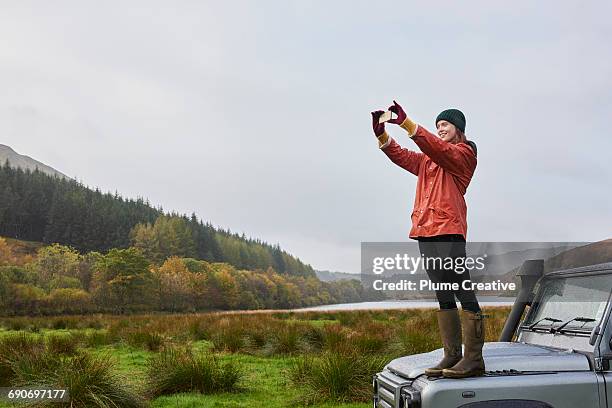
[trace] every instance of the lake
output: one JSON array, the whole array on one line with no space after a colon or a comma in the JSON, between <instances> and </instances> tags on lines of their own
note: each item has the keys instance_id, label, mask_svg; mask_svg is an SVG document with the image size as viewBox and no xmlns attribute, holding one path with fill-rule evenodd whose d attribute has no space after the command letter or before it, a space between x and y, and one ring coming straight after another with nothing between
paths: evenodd
<instances>
[{"instance_id":1,"label":"lake","mask_svg":"<svg viewBox=\"0 0 612 408\"><path fill-rule=\"evenodd\" d=\"M329 311L352 310L374 310L397 309L430 308L438 308L438 302L429 300L396 300L398 301L386 300L388 301L364 302L325 305L296 309L292 309L295 311ZM479 296L478 301L481 306L511 306L514 302L515 298L507 297Z\"/></svg>"}]
</instances>

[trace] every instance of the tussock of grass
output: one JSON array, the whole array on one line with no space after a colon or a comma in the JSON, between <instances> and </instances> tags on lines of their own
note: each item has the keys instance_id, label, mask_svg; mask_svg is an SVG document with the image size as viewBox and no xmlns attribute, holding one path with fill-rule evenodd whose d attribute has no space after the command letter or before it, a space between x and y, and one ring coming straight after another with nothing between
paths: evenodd
<instances>
[{"instance_id":1,"label":"tussock of grass","mask_svg":"<svg viewBox=\"0 0 612 408\"><path fill-rule=\"evenodd\" d=\"M245 351L250 354L256 354L265 347L268 342L269 338L269 327L258 326L253 328L246 334L245 343Z\"/></svg>"},{"instance_id":2,"label":"tussock of grass","mask_svg":"<svg viewBox=\"0 0 612 408\"><path fill-rule=\"evenodd\" d=\"M325 333L323 328L319 326L309 326L305 328L303 335L303 339L306 347L305 352L315 353L321 351L325 344Z\"/></svg>"},{"instance_id":3,"label":"tussock of grass","mask_svg":"<svg viewBox=\"0 0 612 408\"><path fill-rule=\"evenodd\" d=\"M89 354L80 354L74 357L63 357L57 358L56 365L53 370L42 370L31 376L28 381L20 384L22 386L36 386L43 385L57 389L67 389L70 396L70 402L60 403L43 403L37 406L63 406L73 408L89 407L100 408L114 408L118 407L131 408L147 407L146 401L136 392L126 385L126 379L116 373L113 360L103 356L93 356Z\"/></svg>"},{"instance_id":4,"label":"tussock of grass","mask_svg":"<svg viewBox=\"0 0 612 408\"><path fill-rule=\"evenodd\" d=\"M388 347L389 342L388 338L384 334L376 333L358 333L350 337L350 346L357 352L367 354L381 354L385 352Z\"/></svg>"},{"instance_id":5,"label":"tussock of grass","mask_svg":"<svg viewBox=\"0 0 612 408\"><path fill-rule=\"evenodd\" d=\"M303 337L304 331L303 326L296 324L285 324L278 328L271 336L266 350L268 355L292 355L298 353L307 348Z\"/></svg>"},{"instance_id":6,"label":"tussock of grass","mask_svg":"<svg viewBox=\"0 0 612 408\"><path fill-rule=\"evenodd\" d=\"M48 406L69 406L73 408L88 407L111 408L122 407L131 408L144 406L142 398L128 387L125 379L116 374L113 361L106 356L92 356L78 351L79 337L71 334L51 334L46 337L25 332L7 334L0 338L0 386L41 387L56 389L68 389L71 399L70 403L61 404L55 403ZM37 405L43 407L50 403L43 402Z\"/></svg>"},{"instance_id":7,"label":"tussock of grass","mask_svg":"<svg viewBox=\"0 0 612 408\"><path fill-rule=\"evenodd\" d=\"M116 373L113 360L105 356L93 356L84 352L70 357L60 355L47 350L38 350L33 353L21 355L17 358L13 357L9 362L11 373L8 385L22 387L42 387L54 389L68 389L71 401L62 403L54 402L40 402L35 406L44 407L48 406L59 407L64 406L74 408L88 407L99 408L114 408L118 407L137 408L146 406L144 399L126 385L127 381Z\"/></svg>"},{"instance_id":8,"label":"tussock of grass","mask_svg":"<svg viewBox=\"0 0 612 408\"><path fill-rule=\"evenodd\" d=\"M348 333L346 329L340 324L333 324L325 327L323 331L324 335L324 349L330 351L344 351L347 347L348 343L347 338Z\"/></svg>"},{"instance_id":9,"label":"tussock of grass","mask_svg":"<svg viewBox=\"0 0 612 408\"><path fill-rule=\"evenodd\" d=\"M188 325L188 332L191 338L196 341L203 340L210 340L210 334L205 324L200 320L191 320Z\"/></svg>"},{"instance_id":10,"label":"tussock of grass","mask_svg":"<svg viewBox=\"0 0 612 408\"><path fill-rule=\"evenodd\" d=\"M290 369L290 376L293 383L301 389L302 393L296 403L308 405L323 402L341 403L346 402L363 402L371 400L371 379L374 374L382 370L386 361L384 357L362 355L351 353L327 352L318 357L304 356L296 360Z\"/></svg>"},{"instance_id":11,"label":"tussock of grass","mask_svg":"<svg viewBox=\"0 0 612 408\"><path fill-rule=\"evenodd\" d=\"M143 329L139 329L126 333L127 343L131 346L138 348L142 348L148 351L156 352L160 350L165 343L164 336L159 333L153 332Z\"/></svg>"},{"instance_id":12,"label":"tussock of grass","mask_svg":"<svg viewBox=\"0 0 612 408\"><path fill-rule=\"evenodd\" d=\"M214 355L205 353L196 354L189 349L167 348L147 361L147 380L148 394L152 397L184 392L196 392L207 394L239 391L239 383L244 374L241 367L231 362L220 363Z\"/></svg>"},{"instance_id":13,"label":"tussock of grass","mask_svg":"<svg viewBox=\"0 0 612 408\"><path fill-rule=\"evenodd\" d=\"M114 335L106 330L93 330L87 332L84 338L85 344L89 347L100 347L112 344L118 342L119 338Z\"/></svg>"},{"instance_id":14,"label":"tussock of grass","mask_svg":"<svg viewBox=\"0 0 612 408\"><path fill-rule=\"evenodd\" d=\"M44 339L41 335L20 331L21 332L9 333L1 338L0 339L0 355L4 355L6 353L18 352L19 353L28 353L43 349L45 348L45 344Z\"/></svg>"},{"instance_id":15,"label":"tussock of grass","mask_svg":"<svg viewBox=\"0 0 612 408\"><path fill-rule=\"evenodd\" d=\"M405 355L409 355L423 353L431 351L441 347L441 342L437 337L433 337L432 334L411 330L404 330L397 333L393 342L389 345L389 349L396 355L400 356Z\"/></svg>"},{"instance_id":16,"label":"tussock of grass","mask_svg":"<svg viewBox=\"0 0 612 408\"><path fill-rule=\"evenodd\" d=\"M40 376L55 371L61 364L61 358L56 354L50 353L42 349L25 354L14 354L6 358L8 378L7 376L5 386L27 386L35 384L38 385L52 385L44 378Z\"/></svg>"},{"instance_id":17,"label":"tussock of grass","mask_svg":"<svg viewBox=\"0 0 612 408\"><path fill-rule=\"evenodd\" d=\"M20 359L28 356L33 358L45 352L45 344L42 336L25 332L9 333L0 339L0 386L9 386L14 380L16 376L15 370L15 366Z\"/></svg>"},{"instance_id":18,"label":"tussock of grass","mask_svg":"<svg viewBox=\"0 0 612 408\"><path fill-rule=\"evenodd\" d=\"M212 336L212 341L214 345L214 349L217 351L226 351L235 353L245 349L248 344L247 334L244 329L235 325L219 328Z\"/></svg>"},{"instance_id":19,"label":"tussock of grass","mask_svg":"<svg viewBox=\"0 0 612 408\"><path fill-rule=\"evenodd\" d=\"M51 334L47 335L45 339L46 343L46 348L50 353L66 355L72 355L76 354L82 339L78 336L73 334L67 333L68 334L61 333L63 334Z\"/></svg>"}]
</instances>

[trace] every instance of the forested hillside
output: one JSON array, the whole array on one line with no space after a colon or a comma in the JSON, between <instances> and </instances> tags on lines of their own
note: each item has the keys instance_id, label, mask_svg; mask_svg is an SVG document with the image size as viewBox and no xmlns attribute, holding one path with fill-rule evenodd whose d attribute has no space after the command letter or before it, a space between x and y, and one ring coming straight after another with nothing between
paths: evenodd
<instances>
[{"instance_id":1,"label":"forested hillside","mask_svg":"<svg viewBox=\"0 0 612 408\"><path fill-rule=\"evenodd\" d=\"M322 282L314 276L297 276L277 273L271 268L264 270L240 270L226 263L214 263L182 257L173 256L153 265L138 248L112 249L104 254L95 251L82 254L68 247L57 244L41 246L0 237L0 315L78 314L99 312L126 313L163 311L170 312L186 312L216 310L293 308L332 303L342 303L381 298L379 293L367 293L358 281Z\"/></svg>"},{"instance_id":2,"label":"forested hillside","mask_svg":"<svg viewBox=\"0 0 612 408\"><path fill-rule=\"evenodd\" d=\"M158 264L171 256L191 258L213 262L225 262L239 269L264 270L270 267L280 274L303 276L315 276L312 267L284 251L280 247L215 227L209 223L205 223L194 214L190 216L164 212L162 208L154 208L144 198L126 199L117 194L103 193L98 189L91 189L74 180L51 176L37 170L33 171L13 168L7 160L0 168L0 235L23 240L47 243L58 243L70 246L82 253L93 251L106 252L114 248L127 248L132 246L141 249L146 258Z\"/></svg>"}]
</instances>

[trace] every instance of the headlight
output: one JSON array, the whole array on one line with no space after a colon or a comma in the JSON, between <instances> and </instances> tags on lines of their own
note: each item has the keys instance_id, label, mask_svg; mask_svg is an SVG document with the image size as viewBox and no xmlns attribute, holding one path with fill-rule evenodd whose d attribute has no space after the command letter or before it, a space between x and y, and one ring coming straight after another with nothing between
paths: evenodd
<instances>
[{"instance_id":1,"label":"headlight","mask_svg":"<svg viewBox=\"0 0 612 408\"><path fill-rule=\"evenodd\" d=\"M377 408L378 398L378 387L377 376L375 375L374 374L372 382L373 392L373 408Z\"/></svg>"},{"instance_id":2,"label":"headlight","mask_svg":"<svg viewBox=\"0 0 612 408\"><path fill-rule=\"evenodd\" d=\"M420 392L414 389L408 387L402 388L401 396L402 408L421 408L421 403Z\"/></svg>"}]
</instances>

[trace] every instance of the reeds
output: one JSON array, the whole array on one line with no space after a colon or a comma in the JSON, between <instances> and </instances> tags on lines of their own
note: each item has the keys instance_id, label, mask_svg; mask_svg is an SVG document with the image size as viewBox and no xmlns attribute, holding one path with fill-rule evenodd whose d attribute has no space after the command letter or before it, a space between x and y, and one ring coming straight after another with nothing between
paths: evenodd
<instances>
[{"instance_id":1,"label":"reeds","mask_svg":"<svg viewBox=\"0 0 612 408\"><path fill-rule=\"evenodd\" d=\"M437 326L435 310L394 310L390 311L246 313L110 316L64 316L49 318L5 318L0 320L0 325L9 331L0 332L0 385L33 384L44 379L58 386L73 387L79 399L76 406L111 407L110 401L123 401L118 406L141 406L145 399L178 392L195 392L206 393L239 391L246 368L222 361L232 360L231 354L248 354L258 356L292 356L291 380L302 392L301 402L312 403L323 401L339 402L368 401L371 391L370 377L394 357L431 351L441 347ZM145 378L139 379L145 386L140 394L124 384L130 384L116 374L113 363L87 354L83 348L97 348L110 345L119 347L126 345L152 353L147 361ZM493 341L498 337L509 308L487 308L486 341ZM52 328L61 328L61 332L49 333ZM207 349L211 352L197 352L192 349ZM194 343L193 347L178 347Z\"/></svg>"},{"instance_id":2,"label":"reeds","mask_svg":"<svg viewBox=\"0 0 612 408\"><path fill-rule=\"evenodd\" d=\"M67 389L70 397L70 402L61 403L55 402L40 402L35 406L69 406L74 408L87 407L105 408L116 407L136 408L145 406L144 399L128 386L126 379L117 374L113 360L107 356L97 356L77 351L78 337L69 335L53 335L46 338L40 335L22 332L3 336L0 340L0 386L41 387L53 389Z\"/></svg>"},{"instance_id":3,"label":"reeds","mask_svg":"<svg viewBox=\"0 0 612 408\"><path fill-rule=\"evenodd\" d=\"M46 347L49 353L55 354L66 355L75 355L79 347L84 340L84 336L70 333L60 333L56 334L50 334L45 337Z\"/></svg>"},{"instance_id":4,"label":"reeds","mask_svg":"<svg viewBox=\"0 0 612 408\"><path fill-rule=\"evenodd\" d=\"M241 367L231 362L221 363L214 355L206 353L196 353L189 349L181 348L167 348L149 359L147 363L147 394L152 397L183 392L197 392L205 394L224 392L233 392L239 390L239 382L244 375Z\"/></svg>"},{"instance_id":5,"label":"reeds","mask_svg":"<svg viewBox=\"0 0 612 408\"><path fill-rule=\"evenodd\" d=\"M19 385L35 386L43 385L57 389L67 389L71 401L59 405L72 408L88 407L103 408L113 408L117 407L134 408L144 407L148 405L144 398L129 386L125 378L116 372L113 360L105 356L95 356L85 353L81 353L71 358L60 358L54 362L56 365L53 370L41 370L32 375L27 383ZM58 404L49 402L37 406L58 406Z\"/></svg>"},{"instance_id":6,"label":"reeds","mask_svg":"<svg viewBox=\"0 0 612 408\"><path fill-rule=\"evenodd\" d=\"M319 356L304 356L297 359L290 369L290 377L294 385L301 389L300 400L294 402L307 405L322 402L364 402L371 399L371 379L374 374L382 370L386 361L382 356L362 355L355 353L326 352Z\"/></svg>"}]
</instances>

